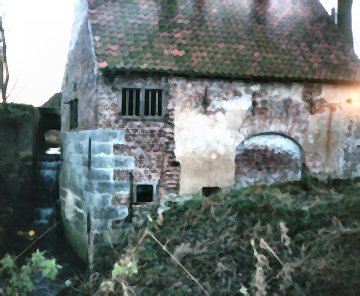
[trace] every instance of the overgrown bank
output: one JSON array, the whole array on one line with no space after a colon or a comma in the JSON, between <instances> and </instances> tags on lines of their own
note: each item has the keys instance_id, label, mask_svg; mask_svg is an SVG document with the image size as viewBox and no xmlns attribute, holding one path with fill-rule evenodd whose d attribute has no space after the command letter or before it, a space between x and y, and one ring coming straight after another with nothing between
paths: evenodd
<instances>
[{"instance_id":1,"label":"overgrown bank","mask_svg":"<svg viewBox=\"0 0 360 296\"><path fill-rule=\"evenodd\" d=\"M134 211L133 221L126 232L131 233L130 246L113 271L113 280L104 283L98 292L122 293L126 290L131 295L133 290L138 295L204 295L206 290L209 295L297 295L358 295L360 291L360 202L360 180L322 182L315 180L307 180L302 182L266 187L254 187L222 193L206 198L196 196L191 200L183 202L165 202L169 208L161 215L157 215L157 208L149 209L150 219ZM194 278L188 275L178 263L182 265ZM122 254L124 249L119 249L116 254ZM173 260L166 251L171 252Z\"/></svg>"}]
</instances>

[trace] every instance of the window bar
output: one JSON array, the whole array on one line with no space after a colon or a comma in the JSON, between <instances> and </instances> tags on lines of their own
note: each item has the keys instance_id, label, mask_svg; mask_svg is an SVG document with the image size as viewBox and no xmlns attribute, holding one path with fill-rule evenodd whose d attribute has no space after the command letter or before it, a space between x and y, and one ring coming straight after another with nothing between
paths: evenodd
<instances>
[{"instance_id":1,"label":"window bar","mask_svg":"<svg viewBox=\"0 0 360 296\"><path fill-rule=\"evenodd\" d=\"M158 95L158 115L161 116L162 114L162 92L163 91L159 90Z\"/></svg>"},{"instance_id":2,"label":"window bar","mask_svg":"<svg viewBox=\"0 0 360 296\"><path fill-rule=\"evenodd\" d=\"M122 102L121 113L122 115L126 115L126 107L127 93L127 89L123 89L122 92Z\"/></svg>"},{"instance_id":3,"label":"window bar","mask_svg":"<svg viewBox=\"0 0 360 296\"><path fill-rule=\"evenodd\" d=\"M135 113L133 113L134 107L133 105L134 101L134 91L133 89L129 89L129 94L128 98L129 100L128 115L131 116Z\"/></svg>"},{"instance_id":4,"label":"window bar","mask_svg":"<svg viewBox=\"0 0 360 296\"><path fill-rule=\"evenodd\" d=\"M136 97L135 110L135 114L137 117L140 113L140 90L137 89L136 92Z\"/></svg>"},{"instance_id":5,"label":"window bar","mask_svg":"<svg viewBox=\"0 0 360 296\"><path fill-rule=\"evenodd\" d=\"M159 99L160 91L157 90L156 93L155 108L155 115L159 115Z\"/></svg>"},{"instance_id":6,"label":"window bar","mask_svg":"<svg viewBox=\"0 0 360 296\"><path fill-rule=\"evenodd\" d=\"M137 90L139 91L139 115L142 116L145 114L145 109L144 111L145 107L144 105L145 99L145 91L146 90L142 89Z\"/></svg>"},{"instance_id":7,"label":"window bar","mask_svg":"<svg viewBox=\"0 0 360 296\"><path fill-rule=\"evenodd\" d=\"M156 90L152 90L151 93L151 114L153 117L156 113Z\"/></svg>"},{"instance_id":8,"label":"window bar","mask_svg":"<svg viewBox=\"0 0 360 296\"><path fill-rule=\"evenodd\" d=\"M145 93L145 106L144 115L147 116L148 116L150 112L149 111L149 98L150 100L149 96L150 98L149 94L149 90L146 90Z\"/></svg>"}]
</instances>

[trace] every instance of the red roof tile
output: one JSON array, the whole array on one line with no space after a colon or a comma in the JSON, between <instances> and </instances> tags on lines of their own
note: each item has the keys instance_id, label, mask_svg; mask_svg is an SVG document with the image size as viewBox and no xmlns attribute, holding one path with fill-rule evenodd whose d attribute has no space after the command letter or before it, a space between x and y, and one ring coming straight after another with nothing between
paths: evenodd
<instances>
[{"instance_id":1,"label":"red roof tile","mask_svg":"<svg viewBox=\"0 0 360 296\"><path fill-rule=\"evenodd\" d=\"M154 0L89 0L89 19L94 37L96 36L95 54L102 67L114 68L135 71L155 71L194 75L224 76L235 78L266 78L344 81L360 81L359 63L351 47L347 45L321 4L315 0Z\"/></svg>"}]
</instances>

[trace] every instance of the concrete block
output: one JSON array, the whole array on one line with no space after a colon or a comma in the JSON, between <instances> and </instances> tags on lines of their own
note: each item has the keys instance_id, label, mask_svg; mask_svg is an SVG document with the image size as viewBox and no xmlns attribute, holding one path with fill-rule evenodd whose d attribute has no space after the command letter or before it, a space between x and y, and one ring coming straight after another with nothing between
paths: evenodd
<instances>
[{"instance_id":1,"label":"concrete block","mask_svg":"<svg viewBox=\"0 0 360 296\"><path fill-rule=\"evenodd\" d=\"M123 219L127 217L128 215L128 208L125 206L115 206L111 207L101 208L94 209L94 218L99 219Z\"/></svg>"},{"instance_id":2,"label":"concrete block","mask_svg":"<svg viewBox=\"0 0 360 296\"><path fill-rule=\"evenodd\" d=\"M111 155L113 150L113 144L111 143L106 143L92 142L91 147L91 154L95 156L95 155L102 154L107 155Z\"/></svg>"},{"instance_id":3,"label":"concrete block","mask_svg":"<svg viewBox=\"0 0 360 296\"><path fill-rule=\"evenodd\" d=\"M68 240L71 244L74 249L81 259L86 262L88 254L88 240L87 233L80 232L75 229L72 224L65 221L64 224L64 231L66 235Z\"/></svg>"},{"instance_id":4,"label":"concrete block","mask_svg":"<svg viewBox=\"0 0 360 296\"><path fill-rule=\"evenodd\" d=\"M113 157L109 156L93 156L91 159L91 164L92 168L113 168L114 161Z\"/></svg>"},{"instance_id":5,"label":"concrete block","mask_svg":"<svg viewBox=\"0 0 360 296\"><path fill-rule=\"evenodd\" d=\"M83 156L81 158L82 160L81 165L87 169L89 166L89 159L88 155Z\"/></svg>"},{"instance_id":6,"label":"concrete block","mask_svg":"<svg viewBox=\"0 0 360 296\"><path fill-rule=\"evenodd\" d=\"M116 193L129 193L130 191L130 182L128 181L114 181L113 186L113 192Z\"/></svg>"},{"instance_id":7,"label":"concrete block","mask_svg":"<svg viewBox=\"0 0 360 296\"><path fill-rule=\"evenodd\" d=\"M90 178L95 181L110 181L112 178L113 170L111 169L91 169L87 174L89 178Z\"/></svg>"},{"instance_id":8,"label":"concrete block","mask_svg":"<svg viewBox=\"0 0 360 296\"><path fill-rule=\"evenodd\" d=\"M81 154L83 154L83 144L81 143L75 143L74 148L75 152Z\"/></svg>"},{"instance_id":9,"label":"concrete block","mask_svg":"<svg viewBox=\"0 0 360 296\"><path fill-rule=\"evenodd\" d=\"M92 130L91 133L91 139L95 142L105 142L120 143L124 143L125 141L125 131L121 130L102 129L98 129L96 130Z\"/></svg>"},{"instance_id":10,"label":"concrete block","mask_svg":"<svg viewBox=\"0 0 360 296\"><path fill-rule=\"evenodd\" d=\"M111 222L108 220L103 219L99 219L92 217L91 220L91 226L92 230L106 230L111 228Z\"/></svg>"},{"instance_id":11,"label":"concrete block","mask_svg":"<svg viewBox=\"0 0 360 296\"><path fill-rule=\"evenodd\" d=\"M99 193L111 193L113 192L114 184L111 182L98 182L96 186L96 191Z\"/></svg>"},{"instance_id":12,"label":"concrete block","mask_svg":"<svg viewBox=\"0 0 360 296\"><path fill-rule=\"evenodd\" d=\"M135 162L134 157L130 156L114 156L114 169L134 169L135 167Z\"/></svg>"},{"instance_id":13,"label":"concrete block","mask_svg":"<svg viewBox=\"0 0 360 296\"><path fill-rule=\"evenodd\" d=\"M105 208L110 206L111 204L111 200L112 198L110 194L106 195L97 194L93 193L94 194L91 194L89 201L90 206L94 209L99 208Z\"/></svg>"}]
</instances>

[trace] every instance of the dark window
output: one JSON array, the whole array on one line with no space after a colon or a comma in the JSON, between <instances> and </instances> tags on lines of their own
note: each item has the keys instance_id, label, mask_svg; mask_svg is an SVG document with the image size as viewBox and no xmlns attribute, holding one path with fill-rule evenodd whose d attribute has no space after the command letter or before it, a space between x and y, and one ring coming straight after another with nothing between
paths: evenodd
<instances>
[{"instance_id":1,"label":"dark window","mask_svg":"<svg viewBox=\"0 0 360 296\"><path fill-rule=\"evenodd\" d=\"M126 88L125 87L122 91L121 110L121 114L124 116L138 116L140 113L140 89Z\"/></svg>"},{"instance_id":2,"label":"dark window","mask_svg":"<svg viewBox=\"0 0 360 296\"><path fill-rule=\"evenodd\" d=\"M145 92L144 113L145 116L161 116L162 114L162 90L158 89L146 89Z\"/></svg>"},{"instance_id":3,"label":"dark window","mask_svg":"<svg viewBox=\"0 0 360 296\"><path fill-rule=\"evenodd\" d=\"M206 197L210 197L209 196L217 193L221 191L221 188L219 187L203 187L202 190L202 195Z\"/></svg>"},{"instance_id":4,"label":"dark window","mask_svg":"<svg viewBox=\"0 0 360 296\"><path fill-rule=\"evenodd\" d=\"M69 102L70 108L70 129L74 129L78 127L78 99L74 99Z\"/></svg>"},{"instance_id":5,"label":"dark window","mask_svg":"<svg viewBox=\"0 0 360 296\"><path fill-rule=\"evenodd\" d=\"M140 203L151 202L153 201L153 185L137 185L136 188L136 203Z\"/></svg>"}]
</instances>

